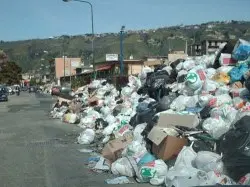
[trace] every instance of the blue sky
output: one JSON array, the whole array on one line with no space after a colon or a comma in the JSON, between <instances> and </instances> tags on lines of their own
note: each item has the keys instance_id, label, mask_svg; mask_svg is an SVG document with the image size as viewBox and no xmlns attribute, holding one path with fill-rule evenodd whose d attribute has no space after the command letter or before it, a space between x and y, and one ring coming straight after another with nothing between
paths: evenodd
<instances>
[{"instance_id":1,"label":"blue sky","mask_svg":"<svg viewBox=\"0 0 250 187\"><path fill-rule=\"evenodd\" d=\"M125 25L127 29L144 29L183 24L192 24L201 23L209 21L234 20L250 20L250 0L89 0L94 5L94 24L96 33L111 32L118 32L122 25ZM0 33L0 40L8 41L13 40L21 40L35 38L43 38L65 34L73 35L78 34L91 33L90 9L87 4L76 2L65 3L60 0L0 0L0 20L1 24Z\"/></svg>"}]
</instances>

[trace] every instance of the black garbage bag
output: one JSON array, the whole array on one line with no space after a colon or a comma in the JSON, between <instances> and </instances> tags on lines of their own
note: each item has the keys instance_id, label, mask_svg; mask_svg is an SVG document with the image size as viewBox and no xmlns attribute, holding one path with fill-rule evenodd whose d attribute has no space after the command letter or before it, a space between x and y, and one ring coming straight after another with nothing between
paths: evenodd
<instances>
[{"instance_id":1,"label":"black garbage bag","mask_svg":"<svg viewBox=\"0 0 250 187\"><path fill-rule=\"evenodd\" d=\"M243 176L248 173L250 173L250 127L249 123L250 119L250 116L245 116L240 119L240 120L236 122L233 128L231 129L225 134L220 138L217 144L217 152L219 153L223 153L223 162L227 171L229 176L232 178L237 181L238 180Z\"/></svg>"},{"instance_id":2,"label":"black garbage bag","mask_svg":"<svg viewBox=\"0 0 250 187\"><path fill-rule=\"evenodd\" d=\"M144 87L139 88L137 92L139 95L146 95L148 92L148 88L146 86L142 86Z\"/></svg>"},{"instance_id":3,"label":"black garbage bag","mask_svg":"<svg viewBox=\"0 0 250 187\"><path fill-rule=\"evenodd\" d=\"M138 113L143 112L147 110L148 110L149 103L145 102L141 102L137 105L136 110L136 112L140 112Z\"/></svg>"},{"instance_id":4,"label":"black garbage bag","mask_svg":"<svg viewBox=\"0 0 250 187\"><path fill-rule=\"evenodd\" d=\"M219 142L217 148L218 152L221 152L226 155L226 154L230 154L229 155L236 152L239 153L244 154L250 158L250 126L249 124L250 120L250 116L244 116L238 121L234 124L234 128L231 129L219 139Z\"/></svg>"},{"instance_id":5,"label":"black garbage bag","mask_svg":"<svg viewBox=\"0 0 250 187\"><path fill-rule=\"evenodd\" d=\"M160 64L162 65L158 65L154 68L154 72L160 71L161 70L167 66L164 64Z\"/></svg>"},{"instance_id":6,"label":"black garbage bag","mask_svg":"<svg viewBox=\"0 0 250 187\"><path fill-rule=\"evenodd\" d=\"M112 112L113 116L116 116L121 113L121 112L123 108L123 106L121 105L117 105L113 110L113 114Z\"/></svg>"},{"instance_id":7,"label":"black garbage bag","mask_svg":"<svg viewBox=\"0 0 250 187\"><path fill-rule=\"evenodd\" d=\"M108 122L104 121L102 118L98 118L97 120L96 118L95 124L95 128L96 130L103 129L108 126Z\"/></svg>"},{"instance_id":8,"label":"black garbage bag","mask_svg":"<svg viewBox=\"0 0 250 187\"><path fill-rule=\"evenodd\" d=\"M182 75L178 77L177 80L178 83L182 83L185 82L186 75Z\"/></svg>"},{"instance_id":9,"label":"black garbage bag","mask_svg":"<svg viewBox=\"0 0 250 187\"><path fill-rule=\"evenodd\" d=\"M182 59L177 59L177 60L171 63L170 66L173 68L171 69L176 69L176 68L179 63L185 61Z\"/></svg>"},{"instance_id":10,"label":"black garbage bag","mask_svg":"<svg viewBox=\"0 0 250 187\"><path fill-rule=\"evenodd\" d=\"M146 102L146 104L142 102L143 103L139 103L136 110L137 112L131 119L129 124L134 127L139 124L143 123L147 123L147 124L151 123L153 118L157 111L156 110L157 106L158 108L158 103L156 102L152 102L148 104Z\"/></svg>"},{"instance_id":11,"label":"black garbage bag","mask_svg":"<svg viewBox=\"0 0 250 187\"><path fill-rule=\"evenodd\" d=\"M250 172L250 157L239 153L234 153L232 154L227 154L223 156L222 160L224 164L224 167L228 176L235 180L235 181L239 181L239 179L245 175Z\"/></svg>"},{"instance_id":12,"label":"black garbage bag","mask_svg":"<svg viewBox=\"0 0 250 187\"><path fill-rule=\"evenodd\" d=\"M149 72L146 81L146 86L148 89L148 94L149 96L157 101L163 96L164 96L164 91L166 83L168 83L170 82L170 78L167 71L163 70L162 71L154 72Z\"/></svg>"},{"instance_id":13,"label":"black garbage bag","mask_svg":"<svg viewBox=\"0 0 250 187\"><path fill-rule=\"evenodd\" d=\"M159 100L159 105L157 109L157 113L158 112L164 111L169 109L172 102L176 97L176 95L177 94L173 93L168 94L170 95L164 96Z\"/></svg>"},{"instance_id":14,"label":"black garbage bag","mask_svg":"<svg viewBox=\"0 0 250 187\"><path fill-rule=\"evenodd\" d=\"M95 106L92 108L96 111L100 113L101 112L101 108L103 107Z\"/></svg>"},{"instance_id":15,"label":"black garbage bag","mask_svg":"<svg viewBox=\"0 0 250 187\"><path fill-rule=\"evenodd\" d=\"M176 82L178 74L178 73L174 68L171 72L170 77L169 75L170 80L169 80L168 84L172 84L172 83Z\"/></svg>"},{"instance_id":16,"label":"black garbage bag","mask_svg":"<svg viewBox=\"0 0 250 187\"><path fill-rule=\"evenodd\" d=\"M116 104L122 104L123 103L123 99L120 99L116 101Z\"/></svg>"},{"instance_id":17,"label":"black garbage bag","mask_svg":"<svg viewBox=\"0 0 250 187\"><path fill-rule=\"evenodd\" d=\"M213 109L211 107L207 106L206 106L200 111L200 115L201 119L205 119L210 117L210 111Z\"/></svg>"}]
</instances>

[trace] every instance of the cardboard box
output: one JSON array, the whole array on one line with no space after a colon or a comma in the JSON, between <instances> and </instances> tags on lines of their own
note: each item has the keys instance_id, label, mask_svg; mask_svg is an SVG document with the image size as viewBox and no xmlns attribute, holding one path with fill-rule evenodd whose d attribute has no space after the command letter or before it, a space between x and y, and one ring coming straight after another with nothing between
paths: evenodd
<instances>
[{"instance_id":1,"label":"cardboard box","mask_svg":"<svg viewBox=\"0 0 250 187\"><path fill-rule=\"evenodd\" d=\"M102 156L112 162L116 161L121 155L122 151L128 146L128 144L132 142L132 140L125 137L121 137L111 141L105 145L102 152Z\"/></svg>"},{"instance_id":2,"label":"cardboard box","mask_svg":"<svg viewBox=\"0 0 250 187\"><path fill-rule=\"evenodd\" d=\"M186 138L180 138L172 136L168 136L168 135L164 130L164 128L167 128L175 126L180 126L193 128L197 126L199 124L199 120L197 116L196 115L182 114L171 114L161 113L157 125L152 128L152 129L148 135L148 139L150 139L153 143L152 152L159 158L164 160L168 160L178 155L184 145L188 142Z\"/></svg>"},{"instance_id":3,"label":"cardboard box","mask_svg":"<svg viewBox=\"0 0 250 187\"><path fill-rule=\"evenodd\" d=\"M175 158L179 153L183 147L183 146L187 145L188 142L186 138L179 138L172 136L167 136L159 145L153 144L152 149L153 155L154 153L157 157L158 158L164 160L169 160Z\"/></svg>"}]
</instances>

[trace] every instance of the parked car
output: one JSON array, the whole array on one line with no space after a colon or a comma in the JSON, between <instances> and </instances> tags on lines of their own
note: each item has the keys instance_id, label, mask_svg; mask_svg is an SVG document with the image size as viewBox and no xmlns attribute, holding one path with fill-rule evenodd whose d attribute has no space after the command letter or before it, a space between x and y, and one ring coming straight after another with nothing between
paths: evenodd
<instances>
[{"instance_id":1,"label":"parked car","mask_svg":"<svg viewBox=\"0 0 250 187\"><path fill-rule=\"evenodd\" d=\"M11 95L15 94L15 90L12 89L12 87L7 87L8 94Z\"/></svg>"},{"instance_id":2,"label":"parked car","mask_svg":"<svg viewBox=\"0 0 250 187\"><path fill-rule=\"evenodd\" d=\"M3 86L0 86L0 101L6 101L7 103L8 99L8 92L7 87Z\"/></svg>"}]
</instances>

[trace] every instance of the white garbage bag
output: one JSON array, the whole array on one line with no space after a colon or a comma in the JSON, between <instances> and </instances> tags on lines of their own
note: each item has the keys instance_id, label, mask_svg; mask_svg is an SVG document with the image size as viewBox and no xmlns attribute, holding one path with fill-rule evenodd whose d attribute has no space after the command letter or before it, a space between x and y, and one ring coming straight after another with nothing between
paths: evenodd
<instances>
[{"instance_id":1,"label":"white garbage bag","mask_svg":"<svg viewBox=\"0 0 250 187\"><path fill-rule=\"evenodd\" d=\"M146 127L147 125L147 123L141 123L143 124L138 124L134 129L133 134L133 138L134 136L133 140L141 142L143 142L143 136L141 134Z\"/></svg>"},{"instance_id":2,"label":"white garbage bag","mask_svg":"<svg viewBox=\"0 0 250 187\"><path fill-rule=\"evenodd\" d=\"M130 156L136 159L136 160L142 156L147 152L146 145L146 143L144 142L139 141L135 140L134 140L123 150L122 155L125 156Z\"/></svg>"},{"instance_id":3,"label":"white garbage bag","mask_svg":"<svg viewBox=\"0 0 250 187\"><path fill-rule=\"evenodd\" d=\"M215 171L221 173L223 172L223 168L224 166L222 160L222 156L217 154L213 152L207 151L201 151L197 153L197 157L195 158L193 162L193 166L196 167L196 168L206 172L213 171Z\"/></svg>"},{"instance_id":4,"label":"white garbage bag","mask_svg":"<svg viewBox=\"0 0 250 187\"><path fill-rule=\"evenodd\" d=\"M118 175L132 177L136 175L134 174L136 174L134 169L133 166L132 166L130 161L134 159L131 157L124 157L122 158L121 158L112 163L111 168L111 170L114 175Z\"/></svg>"},{"instance_id":5,"label":"white garbage bag","mask_svg":"<svg viewBox=\"0 0 250 187\"><path fill-rule=\"evenodd\" d=\"M218 139L229 130L231 124L226 122L221 118L223 117L218 116L218 118L208 118L204 121L202 125L203 129L209 133L214 139Z\"/></svg>"},{"instance_id":6,"label":"white garbage bag","mask_svg":"<svg viewBox=\"0 0 250 187\"><path fill-rule=\"evenodd\" d=\"M183 67L182 65L183 69L188 70L190 70L196 66L196 64L194 60L187 60L183 62Z\"/></svg>"},{"instance_id":7,"label":"white garbage bag","mask_svg":"<svg viewBox=\"0 0 250 187\"><path fill-rule=\"evenodd\" d=\"M82 132L78 138L78 143L81 144L90 144L94 141L95 135L95 131L92 129L86 129L86 130Z\"/></svg>"},{"instance_id":8,"label":"white garbage bag","mask_svg":"<svg viewBox=\"0 0 250 187\"><path fill-rule=\"evenodd\" d=\"M185 110L187 103L190 98L190 97L182 95L179 96L175 99L173 101L170 106L170 109L174 110L179 111Z\"/></svg>"},{"instance_id":9,"label":"white garbage bag","mask_svg":"<svg viewBox=\"0 0 250 187\"><path fill-rule=\"evenodd\" d=\"M175 185L176 187L180 187L177 182L184 178L184 179L191 178L195 178L199 172L203 172L202 171L197 169L192 166L192 164L195 159L197 155L197 153L193 151L192 144L190 147L184 146L178 156L175 163L174 167L170 168L166 175L165 180L165 185L168 187L172 187L172 185ZM185 186L189 186L191 187L194 183L195 185L199 182L193 180L190 186L187 182L185 185Z\"/></svg>"},{"instance_id":10,"label":"white garbage bag","mask_svg":"<svg viewBox=\"0 0 250 187\"><path fill-rule=\"evenodd\" d=\"M160 185L164 183L164 179L166 174L167 174L168 170L168 166L166 165L164 161L159 159L160 160L155 160L151 162L147 163L139 168L139 172L138 172L136 180L139 182L150 182L150 184L155 185Z\"/></svg>"}]
</instances>

